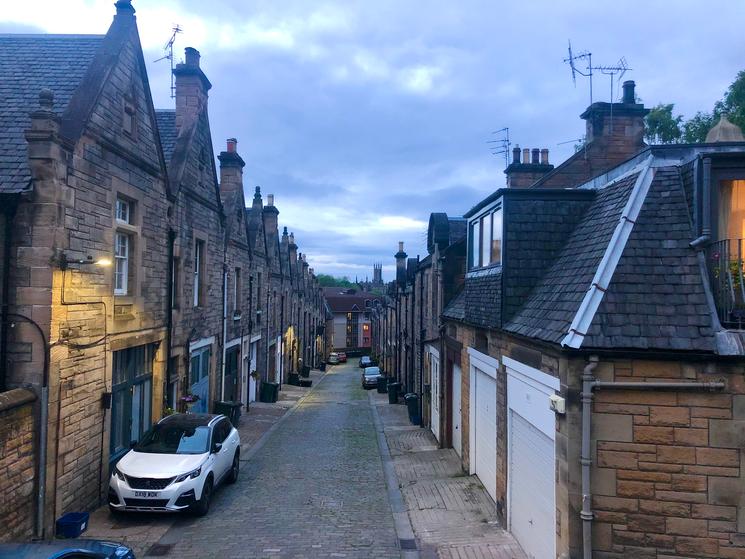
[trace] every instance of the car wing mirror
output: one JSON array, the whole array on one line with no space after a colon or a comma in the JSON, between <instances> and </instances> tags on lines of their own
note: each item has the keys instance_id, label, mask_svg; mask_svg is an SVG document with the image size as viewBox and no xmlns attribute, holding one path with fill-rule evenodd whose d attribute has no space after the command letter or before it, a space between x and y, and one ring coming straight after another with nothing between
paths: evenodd
<instances>
[{"instance_id":1,"label":"car wing mirror","mask_svg":"<svg viewBox=\"0 0 745 559\"><path fill-rule=\"evenodd\" d=\"M222 443L217 442L213 444L212 452L214 453L218 453L222 448Z\"/></svg>"}]
</instances>

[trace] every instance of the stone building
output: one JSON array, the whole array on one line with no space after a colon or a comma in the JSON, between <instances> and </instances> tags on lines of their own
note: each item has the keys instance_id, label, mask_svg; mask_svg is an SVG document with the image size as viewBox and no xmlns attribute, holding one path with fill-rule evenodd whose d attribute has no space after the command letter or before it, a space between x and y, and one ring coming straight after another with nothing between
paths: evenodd
<instances>
[{"instance_id":1,"label":"stone building","mask_svg":"<svg viewBox=\"0 0 745 559\"><path fill-rule=\"evenodd\" d=\"M643 146L644 108L635 102L633 81L625 83L623 102L612 107L596 102L581 117L587 120L588 147L526 187L500 189L465 213L469 223L466 287L445 310L445 343L460 349L457 361L443 367L444 386L460 385L444 397L456 414L460 408L460 440L452 435L465 470L479 477L495 501L498 514L529 555L544 557L624 557L629 556L742 557L745 511L741 484L743 447L738 435L745 368L741 338L740 258L734 255L743 231L738 201L745 176L745 142L710 143L693 146ZM446 419L440 426L451 433L457 425Z\"/></svg>"},{"instance_id":2,"label":"stone building","mask_svg":"<svg viewBox=\"0 0 745 559\"><path fill-rule=\"evenodd\" d=\"M129 0L119 0L113 22L105 36L25 35L0 37L0 78L4 104L0 119L4 131L0 147L0 489L6 497L0 507L0 520L6 528L0 539L51 535L55 519L67 511L92 509L106 500L110 468L135 440L170 408L184 409L182 398L190 393L200 396L192 411L213 411L215 401L231 399L247 403L255 397L257 382L277 379L266 340L278 340L282 323L308 335L309 328L297 322L326 316L322 294L304 259L297 259L296 309L286 318L276 296L289 287L279 267L277 221L273 200L264 208L258 188L251 208L245 208L242 178L243 162L232 139L220 156L219 181L207 111L209 82L201 68L199 52L187 47L185 62L175 68L176 110L154 110L133 8Z\"/></svg>"},{"instance_id":3,"label":"stone building","mask_svg":"<svg viewBox=\"0 0 745 559\"><path fill-rule=\"evenodd\" d=\"M324 287L323 292L332 316L332 351L344 351L350 354L357 355L369 352L372 344L372 329L371 318L373 309L379 304L382 297L373 293L340 287Z\"/></svg>"},{"instance_id":4,"label":"stone building","mask_svg":"<svg viewBox=\"0 0 745 559\"><path fill-rule=\"evenodd\" d=\"M0 487L17 499L4 501L0 517L14 528L3 533L3 538L28 535L32 527L38 535L50 534L54 519L65 511L91 508L105 499L109 460L160 413L167 351L167 247L168 197L166 171L132 5L124 0L117 2L115 17L106 36L5 36L0 39L4 108L0 118L5 131L0 168L0 205L4 212L3 246L1 374L4 390L30 386L36 398L34 404L13 394L7 397L18 405L15 418L6 416L4 435L33 445L33 474L19 489L8 464L0 471ZM24 409L33 406L33 422ZM27 506L32 491L34 506Z\"/></svg>"}]
</instances>

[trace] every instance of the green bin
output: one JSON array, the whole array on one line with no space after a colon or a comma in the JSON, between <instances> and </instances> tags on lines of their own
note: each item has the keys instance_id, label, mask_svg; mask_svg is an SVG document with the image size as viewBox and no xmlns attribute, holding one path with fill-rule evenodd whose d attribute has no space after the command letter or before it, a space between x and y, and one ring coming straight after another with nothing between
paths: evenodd
<instances>
[{"instance_id":1,"label":"green bin","mask_svg":"<svg viewBox=\"0 0 745 559\"><path fill-rule=\"evenodd\" d=\"M260 401L267 403L275 403L278 398L278 393L279 387L278 383L262 382L260 392Z\"/></svg>"},{"instance_id":2,"label":"green bin","mask_svg":"<svg viewBox=\"0 0 745 559\"><path fill-rule=\"evenodd\" d=\"M388 389L389 404L396 404L398 401L398 396L399 390L402 384L398 382L393 382L388 384Z\"/></svg>"}]
</instances>

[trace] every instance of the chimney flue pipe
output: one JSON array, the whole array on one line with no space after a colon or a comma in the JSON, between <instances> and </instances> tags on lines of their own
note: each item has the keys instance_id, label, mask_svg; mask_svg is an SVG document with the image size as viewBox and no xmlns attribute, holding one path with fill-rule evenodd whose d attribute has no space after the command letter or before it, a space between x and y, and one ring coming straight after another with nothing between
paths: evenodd
<instances>
[{"instance_id":1,"label":"chimney flue pipe","mask_svg":"<svg viewBox=\"0 0 745 559\"><path fill-rule=\"evenodd\" d=\"M532 157L531 158L531 164L535 165L539 164L540 152L541 151L537 148L533 148L531 152Z\"/></svg>"}]
</instances>

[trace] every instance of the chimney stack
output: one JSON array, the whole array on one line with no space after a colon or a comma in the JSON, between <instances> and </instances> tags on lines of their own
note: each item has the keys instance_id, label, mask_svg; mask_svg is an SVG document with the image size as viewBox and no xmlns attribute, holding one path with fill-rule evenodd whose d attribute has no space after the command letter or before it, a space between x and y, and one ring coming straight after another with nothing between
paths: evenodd
<instances>
[{"instance_id":1,"label":"chimney stack","mask_svg":"<svg viewBox=\"0 0 745 559\"><path fill-rule=\"evenodd\" d=\"M237 141L234 137L227 140L227 151L223 151L217 156L220 164L220 192L231 192L243 190L243 183L242 170L245 165L245 163L237 152Z\"/></svg>"},{"instance_id":2,"label":"chimney stack","mask_svg":"<svg viewBox=\"0 0 745 559\"><path fill-rule=\"evenodd\" d=\"M522 188L529 187L547 173L553 169L553 165L550 165L548 159L548 149L526 148L522 148L522 162L520 159L520 147L516 146L513 150L513 158L512 162L505 171L507 178L507 186L513 188Z\"/></svg>"},{"instance_id":3,"label":"chimney stack","mask_svg":"<svg viewBox=\"0 0 745 559\"><path fill-rule=\"evenodd\" d=\"M403 241L399 241L399 248L398 252L394 255L396 260L396 280L400 287L404 287L406 283L406 259L408 255L404 251L404 245Z\"/></svg>"},{"instance_id":4,"label":"chimney stack","mask_svg":"<svg viewBox=\"0 0 745 559\"><path fill-rule=\"evenodd\" d=\"M288 239L288 247L290 260L291 264L295 264L302 255L297 252L298 247L295 242L294 232L290 232ZM284 228L285 232L287 231L287 228Z\"/></svg>"},{"instance_id":5,"label":"chimney stack","mask_svg":"<svg viewBox=\"0 0 745 559\"><path fill-rule=\"evenodd\" d=\"M200 52L188 46L185 50L185 62L177 64L173 72L175 79L176 117L176 127L179 132L187 123L196 119L206 107L208 98L208 92L211 88L211 84L200 67Z\"/></svg>"},{"instance_id":6,"label":"chimney stack","mask_svg":"<svg viewBox=\"0 0 745 559\"><path fill-rule=\"evenodd\" d=\"M632 80L628 80L623 83L623 93L622 102L625 104L632 104L636 103L635 90L635 82Z\"/></svg>"},{"instance_id":7,"label":"chimney stack","mask_svg":"<svg viewBox=\"0 0 745 559\"><path fill-rule=\"evenodd\" d=\"M270 238L274 238L273 235L278 234L278 216L279 212L274 205L274 194L267 194L267 203L262 210L262 215L265 234Z\"/></svg>"}]
</instances>

